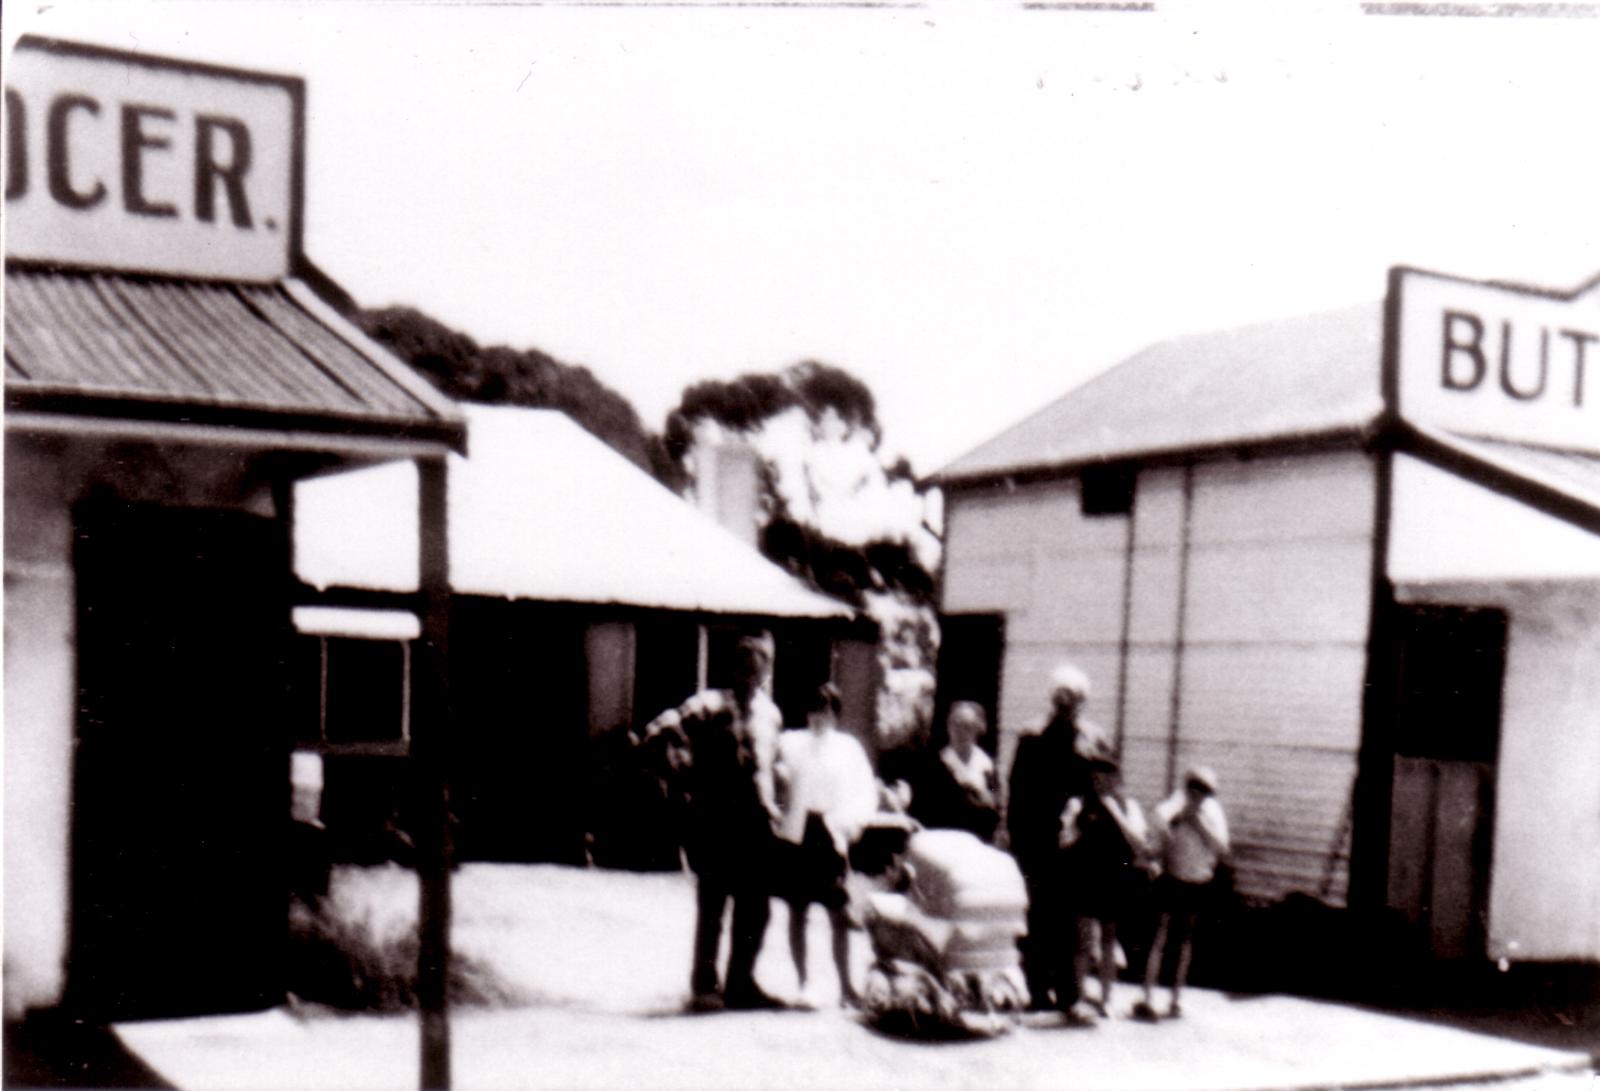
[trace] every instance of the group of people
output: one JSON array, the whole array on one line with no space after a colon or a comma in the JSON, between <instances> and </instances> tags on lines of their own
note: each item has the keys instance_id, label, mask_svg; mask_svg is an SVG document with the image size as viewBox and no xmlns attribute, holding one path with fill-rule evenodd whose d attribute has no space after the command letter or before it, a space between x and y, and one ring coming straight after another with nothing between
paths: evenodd
<instances>
[{"instance_id":1,"label":"group of people","mask_svg":"<svg viewBox=\"0 0 1600 1091\"><path fill-rule=\"evenodd\" d=\"M773 657L769 641L753 637L739 642L732 688L703 691L646 724L637 741L652 751L671 798L682 806L682 841L696 881L696 924L690 986L693 1010L787 1007L758 987L753 973L776 896L789 905L789 943L803 998L808 998L807 914L814 903L828 912L840 997L845 1004L857 1003L851 974L847 883L851 845L880 810L905 812L924 825L966 829L985 840L1005 840L1029 889L1028 931L1021 957L1033 1008L1061 1010L1071 1022L1086 1023L1106 1014L1117 970L1117 927L1152 891L1160 911L1136 1018L1157 1019L1152 996L1168 940L1180 945L1169 1016L1179 1015L1194 926L1207 888L1229 848L1226 816L1216 796L1216 776L1203 766L1189 770L1180 789L1153 809L1151 821L1123 790L1116 761L1104 735L1081 716L1090 682L1080 669L1064 665L1052 675L1051 712L1042 730L1020 739L1010 775L1005 827L1001 830L996 766L979 744L988 727L982 706L961 700L950 707L947 744L883 755L877 774L857 738L840 729L840 693L826 683L811 696L804 731L784 731L781 713L767 691ZM717 958L728 904L732 905L727 971L719 976ZM1092 967L1098 967L1099 991L1091 997L1084 989Z\"/></svg>"},{"instance_id":2,"label":"group of people","mask_svg":"<svg viewBox=\"0 0 1600 1091\"><path fill-rule=\"evenodd\" d=\"M1059 1009L1071 1023L1088 1024L1108 1013L1119 961L1118 925L1153 901L1159 917L1145 967L1142 998L1131 1010L1136 1018L1155 1021L1154 991L1170 942L1179 944L1168 1017L1178 1016L1192 952L1193 931L1212 881L1230 849L1227 817L1217 797L1217 777L1208 767L1189 768L1179 789L1155 807L1151 820L1124 790L1117 761L1104 733L1081 716L1090 688L1089 678L1075 666L1062 665L1051 676L1051 711L1042 731L1020 738L1008 787L1007 830L1010 846L1028 887L1029 906L1023 965L1033 1009ZM1091 996L1085 989L1091 967L1098 969L1098 993Z\"/></svg>"}]
</instances>

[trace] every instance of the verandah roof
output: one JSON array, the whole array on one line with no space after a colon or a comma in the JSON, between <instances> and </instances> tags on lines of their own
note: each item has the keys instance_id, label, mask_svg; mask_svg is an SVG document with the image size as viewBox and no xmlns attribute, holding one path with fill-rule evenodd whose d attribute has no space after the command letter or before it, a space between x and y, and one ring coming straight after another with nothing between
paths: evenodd
<instances>
[{"instance_id":1,"label":"verandah roof","mask_svg":"<svg viewBox=\"0 0 1600 1091\"><path fill-rule=\"evenodd\" d=\"M370 341L301 282L291 279L268 285L202 281L101 272L81 272L8 264L6 271L5 382L7 410L139 421L407 438L459 445L464 429L453 405L384 348Z\"/></svg>"}]
</instances>

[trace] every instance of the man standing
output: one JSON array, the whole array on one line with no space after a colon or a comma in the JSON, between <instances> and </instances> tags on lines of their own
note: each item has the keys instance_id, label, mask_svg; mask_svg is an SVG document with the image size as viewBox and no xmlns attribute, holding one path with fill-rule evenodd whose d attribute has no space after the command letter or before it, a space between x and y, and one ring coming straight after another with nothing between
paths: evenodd
<instances>
[{"instance_id":1,"label":"man standing","mask_svg":"<svg viewBox=\"0 0 1600 1091\"><path fill-rule=\"evenodd\" d=\"M1029 896L1028 933L1022 944L1023 967L1032 1009L1071 1012L1079 998L1073 968L1077 936L1060 841L1063 813L1068 798L1086 796L1092 790L1087 761L1105 749L1102 733L1079 717L1091 689L1086 673L1072 664L1061 664L1051 675L1051 711L1041 731L1020 738L1008 782L1006 825L1010 849L1023 874Z\"/></svg>"},{"instance_id":2,"label":"man standing","mask_svg":"<svg viewBox=\"0 0 1600 1091\"><path fill-rule=\"evenodd\" d=\"M772 657L767 641L752 636L739 643L732 689L700 691L678 708L666 711L645 727L641 743L654 750L673 799L684 809L683 840L689 864L697 877L695 935L691 984L693 1010L777 1008L783 1006L758 988L753 973L769 919L776 826L782 819L775 800L773 768L782 715L764 689ZM720 994L717 961L724 910L732 902L730 957Z\"/></svg>"}]
</instances>

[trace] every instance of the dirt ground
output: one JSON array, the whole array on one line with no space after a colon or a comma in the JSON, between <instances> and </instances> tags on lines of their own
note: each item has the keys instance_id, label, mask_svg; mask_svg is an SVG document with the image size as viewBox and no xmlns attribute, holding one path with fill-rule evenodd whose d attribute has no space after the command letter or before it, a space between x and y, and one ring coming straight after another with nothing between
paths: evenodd
<instances>
[{"instance_id":1,"label":"dirt ground","mask_svg":"<svg viewBox=\"0 0 1600 1091\"><path fill-rule=\"evenodd\" d=\"M1062 1028L1052 1016L1041 1017L998 1039L950 1043L908 1041L879 1033L839 1006L825 914L813 907L808 927L814 1011L684 1016L693 916L691 876L476 863L455 876L453 937L456 950L496 977L491 990L514 998L508 1008L458 1008L453 1016L454 1055L462 1086L726 1088L1103 1088L1114 1091L1312 1086L1447 1086L1454 1075L1497 1075L1505 1088L1574 1091L1589 1087L1589 1074L1540 1070L1549 1058L1541 1051L1422 1020L1379 1016L1357 1008L1277 996L1237 996L1201 991L1187 998L1185 1020L1149 1027L1126 1018L1138 990L1123 984L1112 1003L1112 1019L1088 1031ZM396 869L341 873L346 905L365 905L383 929L409 920L416 903L413 875ZM764 988L782 1000L799 1000L800 989L787 945L787 907L777 901L757 973ZM386 1026L393 1043L383 1051L409 1056L413 1021L402 1018ZM872 957L866 935L852 935L853 978L860 982ZM340 1016L313 1010L301 1016L306 1025L339 1021Z\"/></svg>"},{"instance_id":2,"label":"dirt ground","mask_svg":"<svg viewBox=\"0 0 1600 1091\"><path fill-rule=\"evenodd\" d=\"M837 1004L824 913L813 908L809 931L816 1008L769 1013L683 1014L693 917L692 879L683 874L643 874L546 866L469 864L458 870L453 886L455 948L499 1005L454 1007L450 1019L454 1087L478 1089L725 1089L907 1091L991 1088L1094 1091L1278 1091L1315 1088L1496 1088L1500 1091L1600 1091L1590 1060L1600 1043L1582 1035L1560 1042L1562 1053L1497 1033L1493 1018L1467 1030L1437 1015L1399 1015L1346 1004L1269 994L1185 993L1185 1018L1152 1026L1126 1018L1138 992L1125 984L1113 1000L1112 1018L1089 1030L1064 1028L1054 1016L1031 1017L1010 1033L997 1038L935 1043L885 1035ZM94 1068L75 1063L37 1071L40 1086L81 1086L120 1074L130 1085L251 1091L292 1087L302 1090L416 1087L419 1053L418 1018L411 1014L354 1014L302 1002L262 1013L125 1024L113 1028L123 1057L96 1038ZM417 904L414 874L387 868L341 871L336 878L338 904L377 936L407 928ZM794 1000L799 986L787 951L787 909L777 902L757 974L767 991ZM870 960L866 936L853 933L853 974L859 982ZM6 1086L28 1086L26 1081L8 1054Z\"/></svg>"}]
</instances>

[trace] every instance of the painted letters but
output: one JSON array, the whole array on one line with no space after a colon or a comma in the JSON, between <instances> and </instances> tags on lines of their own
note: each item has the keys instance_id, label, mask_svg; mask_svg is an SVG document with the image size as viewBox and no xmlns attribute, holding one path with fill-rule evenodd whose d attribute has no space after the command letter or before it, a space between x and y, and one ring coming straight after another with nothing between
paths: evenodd
<instances>
[{"instance_id":1,"label":"painted letters but","mask_svg":"<svg viewBox=\"0 0 1600 1091\"><path fill-rule=\"evenodd\" d=\"M1511 319L1500 320L1496 338L1492 339L1493 365L1485 347L1485 322L1474 313L1448 310L1443 313L1440 378L1443 390L1467 393L1477 391L1490 373L1496 376L1501 391L1512 400L1528 402L1544 398L1548 392L1553 398L1569 398L1573 408L1583 408L1588 345L1600 340L1600 334L1564 327L1539 326L1536 331L1538 350L1517 357L1513 347L1518 335ZM1559 389L1551 389L1552 336L1557 337L1554 360L1556 368L1571 379Z\"/></svg>"},{"instance_id":2,"label":"painted letters but","mask_svg":"<svg viewBox=\"0 0 1600 1091\"><path fill-rule=\"evenodd\" d=\"M1600 286L1570 298L1405 270L1400 276L1400 341L1395 351L1400 412L1413 423L1485 437L1600 453L1600 398L1591 389L1586 370L1600 350Z\"/></svg>"}]
</instances>

